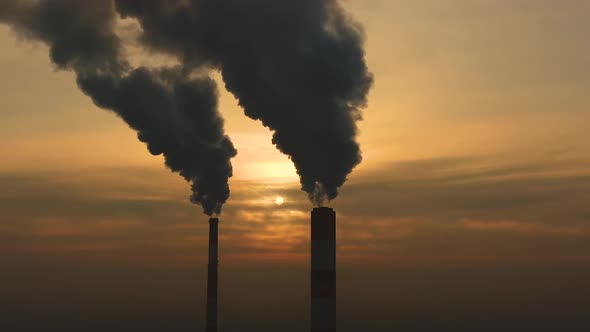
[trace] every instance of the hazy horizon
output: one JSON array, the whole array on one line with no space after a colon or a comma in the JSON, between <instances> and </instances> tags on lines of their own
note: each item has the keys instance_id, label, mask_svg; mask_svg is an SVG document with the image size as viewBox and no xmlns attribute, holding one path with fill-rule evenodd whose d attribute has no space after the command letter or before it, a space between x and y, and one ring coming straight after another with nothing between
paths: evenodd
<instances>
[{"instance_id":1,"label":"hazy horizon","mask_svg":"<svg viewBox=\"0 0 590 332\"><path fill-rule=\"evenodd\" d=\"M590 93L589 1L579 0L553 1L429 0L349 0L342 3L364 27L368 66L376 78L358 136L364 159L349 177L338 198L328 204L337 211L339 331L387 331L417 321L435 326L494 327L493 322L527 322L552 332L559 321L569 328L590 322L590 203ZM0 281L0 321L76 321L103 322L162 321L187 330L204 330L204 315L208 217L189 201L189 184L165 168L162 157L153 157L123 121L114 114L97 108L77 87L74 73L55 70L44 45L25 40L5 25L0 25L0 152ZM220 326L222 331L274 330L297 331L308 329L309 293L309 216L312 208L291 161L271 144L271 131L244 115L236 100L221 86L220 110L225 119L225 128L239 152L233 160L234 175L230 180L231 195L220 217ZM136 63L172 61L131 47L127 51ZM132 21L120 21L121 33L131 39L138 26Z\"/></svg>"}]
</instances>

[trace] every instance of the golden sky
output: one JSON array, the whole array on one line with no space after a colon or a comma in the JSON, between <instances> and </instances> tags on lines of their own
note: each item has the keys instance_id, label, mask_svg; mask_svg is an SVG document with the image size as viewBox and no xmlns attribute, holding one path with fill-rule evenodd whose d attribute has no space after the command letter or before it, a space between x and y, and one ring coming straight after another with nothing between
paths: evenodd
<instances>
[{"instance_id":1,"label":"golden sky","mask_svg":"<svg viewBox=\"0 0 590 332\"><path fill-rule=\"evenodd\" d=\"M590 59L590 0L345 0L345 5L365 27L368 65L376 80L359 130L364 162L354 171L332 205L337 211L338 263L338 306L341 331L394 331L393 323L403 320L477 321L554 319L562 323L588 319L590 264ZM73 73L58 71L50 64L47 47L21 39L6 26L0 26L0 315L17 319L123 319L200 320L204 315L208 223L199 206L189 204L189 185L164 167L162 157L154 157L115 114L98 108L77 89ZM220 106L227 131L239 151L230 183L232 193L220 219L220 307L222 331L304 331L309 310L309 203L289 159L272 147L270 131L245 116L233 96L222 90ZM130 47L134 61L160 63L171 59L156 58ZM198 331L204 326L199 320L191 330Z\"/></svg>"},{"instance_id":2,"label":"golden sky","mask_svg":"<svg viewBox=\"0 0 590 332\"><path fill-rule=\"evenodd\" d=\"M586 205L590 196L590 133L587 121L590 110L590 45L588 41L590 3L586 1L519 0L515 1L470 0L440 1L348 0L345 5L366 28L368 64L377 79L361 127L360 139L364 159L334 203L339 213L340 255L351 258L410 261L498 259L497 251L504 251L512 259L589 259L583 254L590 231L590 210ZM76 87L73 73L57 71L50 63L45 46L24 41L4 26L0 27L0 145L0 205L2 212L0 228L5 249L23 248L23 243L36 242L25 250L67 256L83 251L105 252L145 247L170 249L192 258L194 248L204 248L206 220L188 201L188 185L164 168L162 158L151 156L129 128L112 113L96 108ZM234 97L222 91L221 110L226 120L226 129L240 153L233 161L235 174L231 181L232 195L223 213L222 240L230 244L224 250L226 259L306 259L309 204L298 188L298 179L291 162L270 144L271 132L244 116ZM480 238L487 240L466 252L465 248ZM277 196L285 197L285 204L275 205ZM138 56L137 61L160 61ZM549 243L543 250L538 243Z\"/></svg>"}]
</instances>

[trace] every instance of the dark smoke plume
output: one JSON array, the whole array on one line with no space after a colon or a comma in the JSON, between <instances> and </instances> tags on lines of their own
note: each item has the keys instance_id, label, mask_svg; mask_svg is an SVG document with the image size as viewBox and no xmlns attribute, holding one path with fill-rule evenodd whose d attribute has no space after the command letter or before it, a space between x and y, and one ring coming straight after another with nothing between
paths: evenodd
<instances>
[{"instance_id":1,"label":"dark smoke plume","mask_svg":"<svg viewBox=\"0 0 590 332\"><path fill-rule=\"evenodd\" d=\"M60 70L72 70L76 73L78 84L83 92L92 98L97 106L114 111L132 128L138 132L138 137L154 155L164 155L166 164L172 171L177 172L192 184L192 201L202 206L206 214L220 213L222 205L229 197L228 179L233 174L230 160L237 153L228 137L224 135L223 122L218 112L216 83L209 78L197 75L195 63L189 67L184 64L176 68L131 68L123 54L120 40L114 31L117 17L113 0L0 0L0 22L9 24L24 37L41 41L49 46L51 59Z\"/></svg>"},{"instance_id":2,"label":"dark smoke plume","mask_svg":"<svg viewBox=\"0 0 590 332\"><path fill-rule=\"evenodd\" d=\"M337 0L115 0L119 14L138 19L143 29L142 43L153 50L176 55L186 67L208 65L220 69L227 89L234 94L249 117L259 120L274 132L273 143L294 162L301 180L302 188L316 205L321 205L324 199L334 199L349 174L361 160L360 148L356 141L357 131L356 122L361 119L360 109L366 106L367 98L373 79L366 66L361 29L344 11Z\"/></svg>"},{"instance_id":3,"label":"dark smoke plume","mask_svg":"<svg viewBox=\"0 0 590 332\"><path fill-rule=\"evenodd\" d=\"M227 137L223 136L223 123L217 112L215 85L209 78L194 78L193 71L204 67L220 69L227 89L234 94L249 117L259 120L274 132L273 143L294 162L304 189L315 204L320 205L326 199L334 199L349 174L361 160L360 148L356 141L357 125L373 80L366 66L361 29L344 11L337 0L10 0L0 2L0 20L9 23L26 36L44 41L50 46L52 59L60 69L73 69L78 75L78 84L99 106L113 110L139 132L139 137L154 154L164 154L168 166L193 183L193 201L202 204L207 213L219 212L229 193L227 179L231 174L230 160L236 153ZM116 18L114 5L121 16L136 18L144 30L140 41L151 50L177 56L181 63L179 68L157 69L131 68L122 55L120 41L113 31Z\"/></svg>"}]
</instances>

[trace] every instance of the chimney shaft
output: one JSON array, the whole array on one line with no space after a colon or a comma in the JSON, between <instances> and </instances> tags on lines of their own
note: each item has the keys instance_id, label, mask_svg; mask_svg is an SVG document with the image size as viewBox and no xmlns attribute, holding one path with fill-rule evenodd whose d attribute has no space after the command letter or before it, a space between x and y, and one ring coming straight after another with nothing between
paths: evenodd
<instances>
[{"instance_id":1,"label":"chimney shaft","mask_svg":"<svg viewBox=\"0 0 590 332\"><path fill-rule=\"evenodd\" d=\"M218 310L217 298L218 288L218 232L219 218L210 218L209 223L210 226L209 231L209 247L208 270L207 296L206 331L209 332L217 332Z\"/></svg>"},{"instance_id":2,"label":"chimney shaft","mask_svg":"<svg viewBox=\"0 0 590 332\"><path fill-rule=\"evenodd\" d=\"M208 262L209 266L218 266L218 232L219 218L210 218L209 222L210 226L209 231L209 258Z\"/></svg>"},{"instance_id":3,"label":"chimney shaft","mask_svg":"<svg viewBox=\"0 0 590 332\"><path fill-rule=\"evenodd\" d=\"M311 218L311 332L336 332L336 214L333 209L325 207L312 209Z\"/></svg>"}]
</instances>

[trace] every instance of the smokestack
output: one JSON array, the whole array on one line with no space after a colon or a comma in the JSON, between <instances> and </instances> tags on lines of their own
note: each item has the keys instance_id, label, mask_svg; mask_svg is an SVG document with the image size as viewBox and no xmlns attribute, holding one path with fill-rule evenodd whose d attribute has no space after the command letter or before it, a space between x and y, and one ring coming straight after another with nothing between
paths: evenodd
<instances>
[{"instance_id":1,"label":"smokestack","mask_svg":"<svg viewBox=\"0 0 590 332\"><path fill-rule=\"evenodd\" d=\"M325 207L314 208L311 214L311 332L336 332L336 214L333 209Z\"/></svg>"},{"instance_id":2,"label":"smokestack","mask_svg":"<svg viewBox=\"0 0 590 332\"><path fill-rule=\"evenodd\" d=\"M219 218L210 218L209 221L210 228L209 229L209 247L208 270L207 298L206 317L206 332L217 332L218 310L217 298L218 286L217 277L218 279L218 230Z\"/></svg>"}]
</instances>

